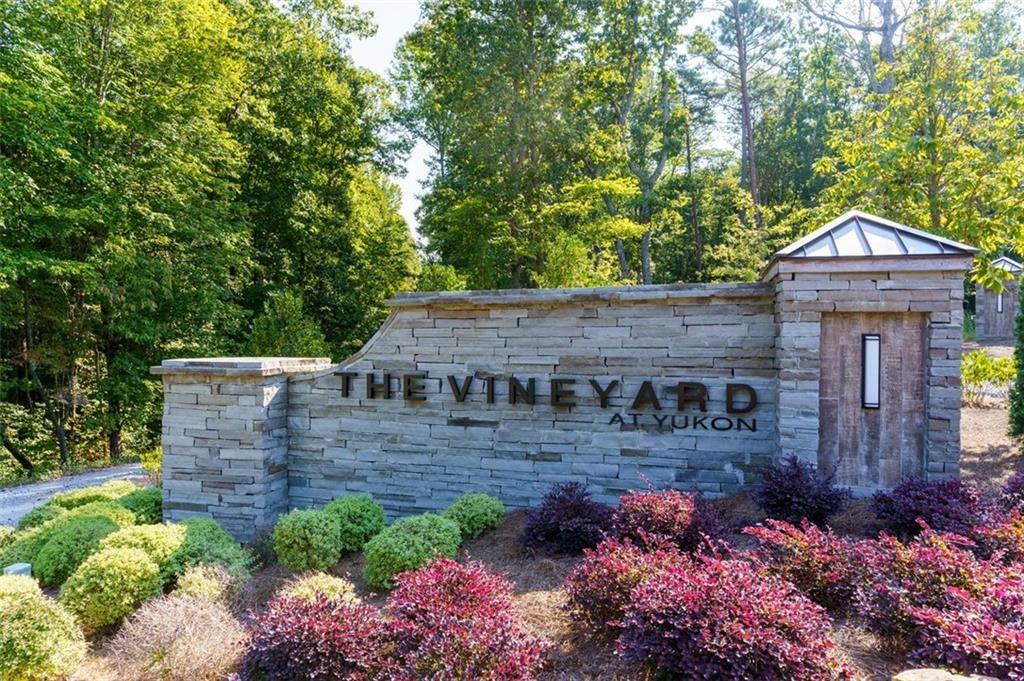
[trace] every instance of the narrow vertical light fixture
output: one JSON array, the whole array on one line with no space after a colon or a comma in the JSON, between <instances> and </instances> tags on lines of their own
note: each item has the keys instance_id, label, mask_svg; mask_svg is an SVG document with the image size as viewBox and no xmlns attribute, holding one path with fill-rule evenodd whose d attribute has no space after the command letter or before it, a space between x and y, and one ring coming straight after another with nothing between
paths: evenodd
<instances>
[{"instance_id":1,"label":"narrow vertical light fixture","mask_svg":"<svg viewBox=\"0 0 1024 681\"><path fill-rule=\"evenodd\" d=\"M1000 292L997 297L997 313L1002 314L1004 310L1004 301L1003 294L1004 293Z\"/></svg>"},{"instance_id":2,"label":"narrow vertical light fixture","mask_svg":"<svg viewBox=\"0 0 1024 681\"><path fill-rule=\"evenodd\" d=\"M862 408L875 409L880 408L880 344L881 340L879 334L863 334L862 339Z\"/></svg>"}]
</instances>

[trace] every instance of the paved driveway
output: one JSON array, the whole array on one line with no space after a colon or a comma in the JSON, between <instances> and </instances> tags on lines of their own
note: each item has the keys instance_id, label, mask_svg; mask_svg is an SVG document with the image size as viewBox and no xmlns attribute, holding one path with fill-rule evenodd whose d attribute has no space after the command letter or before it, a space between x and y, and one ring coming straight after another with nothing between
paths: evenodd
<instances>
[{"instance_id":1,"label":"paved driveway","mask_svg":"<svg viewBox=\"0 0 1024 681\"><path fill-rule=\"evenodd\" d=\"M14 526L19 519L33 508L43 503L55 493L98 484L111 480L145 477L141 467L138 463L88 471L57 479L0 489L0 524Z\"/></svg>"}]
</instances>

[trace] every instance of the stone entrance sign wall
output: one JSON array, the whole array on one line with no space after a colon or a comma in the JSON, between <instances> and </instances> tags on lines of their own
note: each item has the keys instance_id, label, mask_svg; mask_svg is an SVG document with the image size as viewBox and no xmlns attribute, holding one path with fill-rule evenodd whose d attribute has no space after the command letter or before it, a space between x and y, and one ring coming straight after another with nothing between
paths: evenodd
<instances>
[{"instance_id":1,"label":"stone entrance sign wall","mask_svg":"<svg viewBox=\"0 0 1024 681\"><path fill-rule=\"evenodd\" d=\"M859 361L859 342L822 346L822 328L831 314L915 315L923 325L924 345L905 373L918 376L918 410L898 432L921 443L902 469L847 481L863 492L887 483L900 474L957 475L959 448L959 371L964 271L970 266L972 249L911 230L892 234L905 240L931 238L927 253L816 255L816 237L844 242L844 230L860 229L865 242L892 223L850 213L779 254L758 283L408 294L391 301L392 314L359 354L337 365L321 359L235 358L169 360L153 370L164 376L164 509L168 518L209 515L242 538L290 507L318 506L345 492L369 492L394 515L441 509L465 491L488 491L515 508L532 504L554 483L580 479L599 498L612 503L626 490L647 485L699 490L715 497L748 487L768 460L791 454L844 471L830 431L820 429L828 394L820 394L822 362ZM901 387L886 384L885 400L902 399ZM869 433L851 449L879 448ZM869 451L863 461L879 460Z\"/></svg>"}]
</instances>

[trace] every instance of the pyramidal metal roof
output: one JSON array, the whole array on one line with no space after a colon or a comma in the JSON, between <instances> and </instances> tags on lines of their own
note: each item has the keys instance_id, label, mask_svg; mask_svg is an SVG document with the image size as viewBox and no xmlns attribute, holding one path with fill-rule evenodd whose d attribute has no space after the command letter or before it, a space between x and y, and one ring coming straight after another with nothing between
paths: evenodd
<instances>
[{"instance_id":1,"label":"pyramidal metal roof","mask_svg":"<svg viewBox=\"0 0 1024 681\"><path fill-rule=\"evenodd\" d=\"M972 255L978 252L975 248L857 210L851 210L778 252L775 257L800 258L943 255Z\"/></svg>"},{"instance_id":2,"label":"pyramidal metal roof","mask_svg":"<svg viewBox=\"0 0 1024 681\"><path fill-rule=\"evenodd\" d=\"M1024 265L1006 256L1002 256L993 261L992 260L992 265L997 268L1003 269L1015 275L1020 274L1024 269Z\"/></svg>"}]
</instances>

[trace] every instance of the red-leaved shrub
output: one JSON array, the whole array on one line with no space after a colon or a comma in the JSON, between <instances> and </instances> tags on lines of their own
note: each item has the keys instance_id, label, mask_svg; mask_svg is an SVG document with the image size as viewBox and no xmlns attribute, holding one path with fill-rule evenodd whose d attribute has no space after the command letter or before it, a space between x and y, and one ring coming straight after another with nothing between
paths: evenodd
<instances>
[{"instance_id":1,"label":"red-leaved shrub","mask_svg":"<svg viewBox=\"0 0 1024 681\"><path fill-rule=\"evenodd\" d=\"M805 518L816 524L823 523L831 515L839 511L850 495L849 490L834 487L831 475L826 474L794 455L779 463L772 463L763 470L760 484L751 495L756 503L770 518L798 522Z\"/></svg>"},{"instance_id":2,"label":"red-leaved shrub","mask_svg":"<svg viewBox=\"0 0 1024 681\"><path fill-rule=\"evenodd\" d=\"M755 562L766 571L794 584L803 594L820 605L834 611L845 609L851 603L857 570L852 560L851 542L834 534L831 530L822 530L806 519L798 527L783 521L769 520L763 525L745 528L743 532L756 538L760 547L754 555Z\"/></svg>"},{"instance_id":3,"label":"red-leaved shrub","mask_svg":"<svg viewBox=\"0 0 1024 681\"><path fill-rule=\"evenodd\" d=\"M1020 470L1013 473L1003 486L1000 494L999 501L1004 508L1013 509L1024 511L1024 470Z\"/></svg>"},{"instance_id":4,"label":"red-leaved shrub","mask_svg":"<svg viewBox=\"0 0 1024 681\"><path fill-rule=\"evenodd\" d=\"M1006 562L1010 563L1024 561L1024 507L1007 510L995 510L988 514L984 522L975 528L976 541L981 545L987 555L998 555Z\"/></svg>"},{"instance_id":5,"label":"red-leaved shrub","mask_svg":"<svg viewBox=\"0 0 1024 681\"><path fill-rule=\"evenodd\" d=\"M616 629L620 626L633 589L654 576L668 566L679 562L680 554L671 548L656 548L649 551L642 550L626 539L607 538L595 548L584 550L584 559L568 573L564 585L567 596L566 609L572 618L598 628Z\"/></svg>"},{"instance_id":6,"label":"red-leaved shrub","mask_svg":"<svg viewBox=\"0 0 1024 681\"><path fill-rule=\"evenodd\" d=\"M829 639L830 621L824 610L800 594L790 583L758 572L750 562L700 555L667 569L634 589L618 643L620 653L626 658L684 678L819 681L850 678L850 672L836 656L834 643Z\"/></svg>"},{"instance_id":7,"label":"red-leaved shrub","mask_svg":"<svg viewBox=\"0 0 1024 681\"><path fill-rule=\"evenodd\" d=\"M918 630L913 614L918 608L943 607L948 588L958 588L973 596L980 596L999 575L1002 567L994 561L980 561L972 552L973 542L957 535L935 532L923 524L923 532L907 544L884 532L877 540L867 540L857 543L854 548L854 560L860 573L855 593L855 606L870 628L898 647L905 647L913 642Z\"/></svg>"},{"instance_id":8,"label":"red-leaved shrub","mask_svg":"<svg viewBox=\"0 0 1024 681\"><path fill-rule=\"evenodd\" d=\"M442 681L477 679L485 681L528 681L542 667L547 644L523 631L516 620L511 598L511 585L501 576L489 573L479 564L462 565L447 559L438 559L415 571L403 573L396 578L396 587L389 596L386 608L396 646L395 656L398 669L391 678L400 681L427 679Z\"/></svg>"},{"instance_id":9,"label":"red-leaved shrub","mask_svg":"<svg viewBox=\"0 0 1024 681\"><path fill-rule=\"evenodd\" d=\"M392 656L389 650L389 628L375 608L322 597L313 601L284 597L280 597L271 602L269 609L263 614L252 613L246 652L239 670L239 677L244 680L305 681L309 679L328 679L344 681L363 681L380 678L387 673Z\"/></svg>"},{"instance_id":10,"label":"red-leaved shrub","mask_svg":"<svg viewBox=\"0 0 1024 681\"><path fill-rule=\"evenodd\" d=\"M891 533L904 538L914 536L921 531L919 520L937 532L948 532L970 537L973 529L979 522L986 509L980 491L971 485L955 479L929 481L918 478L906 478L890 492L880 492L875 494L872 500L872 506L882 525Z\"/></svg>"},{"instance_id":11,"label":"red-leaved shrub","mask_svg":"<svg viewBox=\"0 0 1024 681\"><path fill-rule=\"evenodd\" d=\"M539 507L527 509L522 540L526 546L556 553L577 554L585 548L591 548L597 545L611 526L612 510L610 506L594 501L580 482L570 482L553 486L544 496Z\"/></svg>"},{"instance_id":12,"label":"red-leaved shrub","mask_svg":"<svg viewBox=\"0 0 1024 681\"><path fill-rule=\"evenodd\" d=\"M704 536L713 537L720 533L720 528L713 513L699 494L681 492L677 490L632 491L621 497L613 516L613 530L619 537L630 540L636 545L650 548L666 544L674 545L684 551L694 550L701 544Z\"/></svg>"},{"instance_id":13,"label":"red-leaved shrub","mask_svg":"<svg viewBox=\"0 0 1024 681\"><path fill-rule=\"evenodd\" d=\"M1024 680L1024 581L1018 575L998 580L979 598L963 590L951 588L947 591L947 602L943 608L921 607L913 610L912 615L917 625L921 628L918 645L911 653L911 658L921 663L939 666L948 666L963 672L1019 681Z\"/></svg>"}]
</instances>

